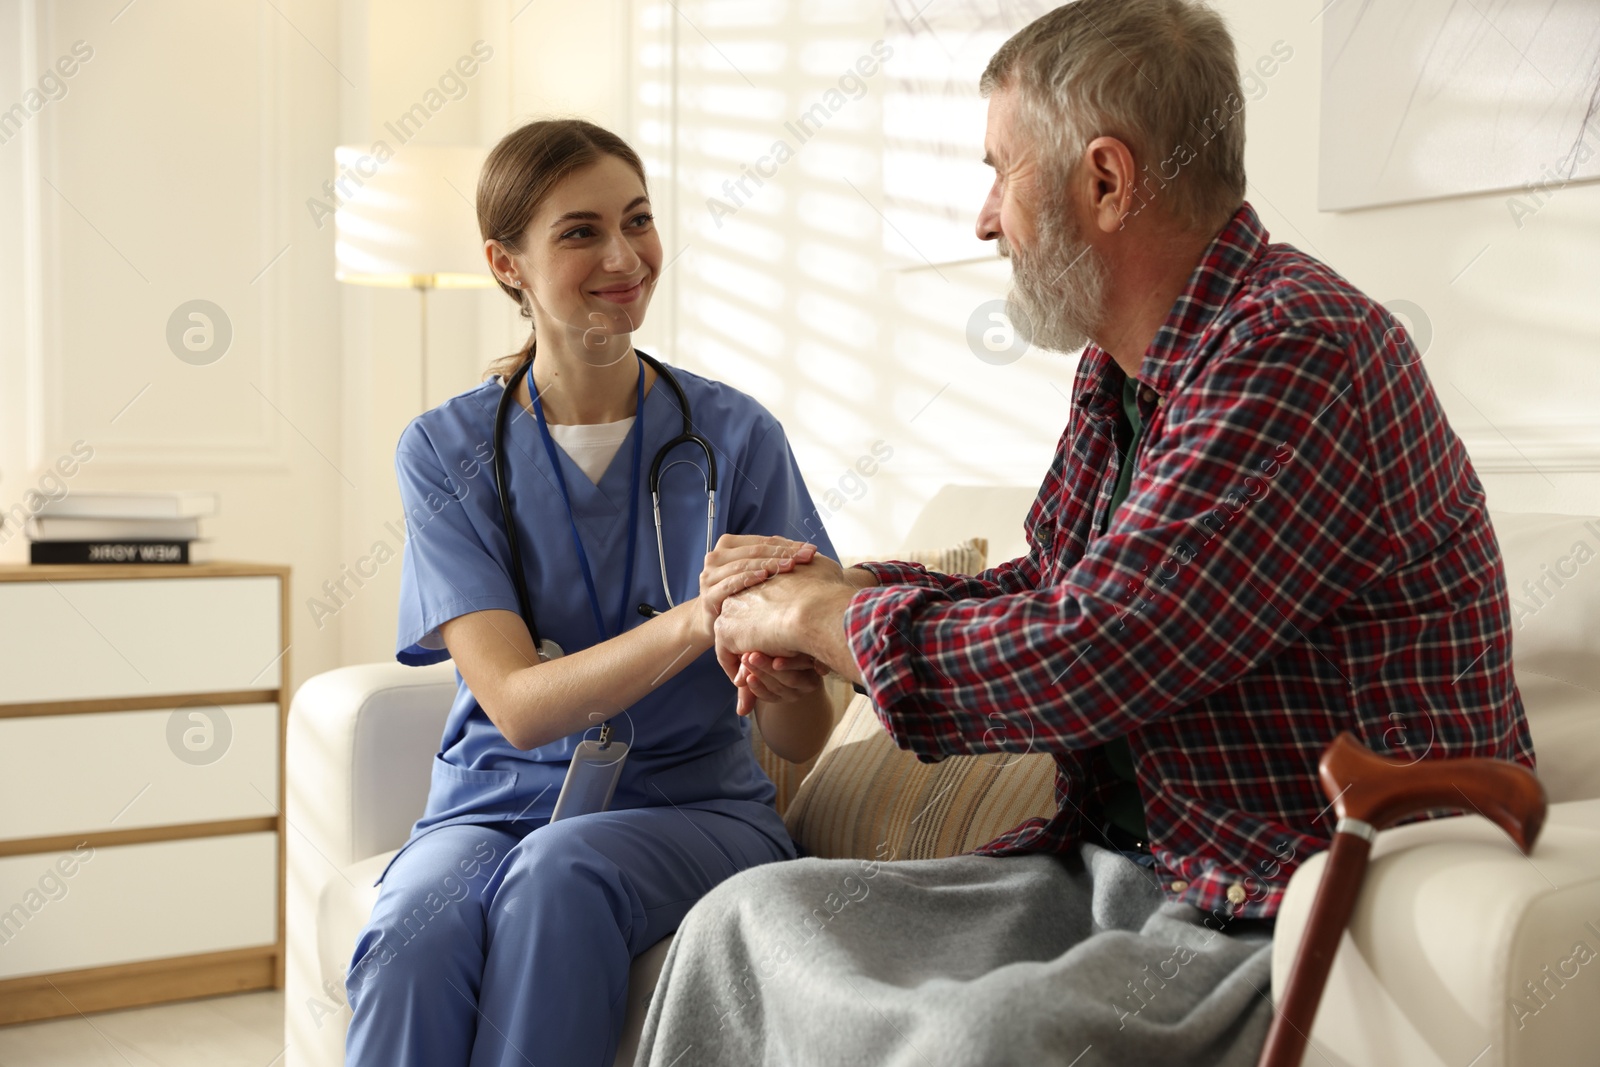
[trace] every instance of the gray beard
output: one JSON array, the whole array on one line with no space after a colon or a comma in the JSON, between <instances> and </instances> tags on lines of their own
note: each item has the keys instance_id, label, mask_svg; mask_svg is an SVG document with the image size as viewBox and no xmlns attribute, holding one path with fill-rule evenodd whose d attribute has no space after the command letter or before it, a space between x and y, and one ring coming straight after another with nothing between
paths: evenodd
<instances>
[{"instance_id":1,"label":"gray beard","mask_svg":"<svg viewBox=\"0 0 1600 1067\"><path fill-rule=\"evenodd\" d=\"M1007 313L1016 331L1032 344L1068 354L1084 347L1100 324L1109 274L1102 258L1082 238L1065 205L1047 205L1040 211L1036 250L1026 252L1006 246L1002 237L1002 252L1013 259L1013 288L1007 297Z\"/></svg>"}]
</instances>

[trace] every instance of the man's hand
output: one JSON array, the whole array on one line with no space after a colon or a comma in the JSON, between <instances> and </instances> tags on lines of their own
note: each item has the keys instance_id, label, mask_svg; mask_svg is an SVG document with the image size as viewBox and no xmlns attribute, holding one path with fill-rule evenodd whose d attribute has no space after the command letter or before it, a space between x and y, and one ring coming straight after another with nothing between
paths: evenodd
<instances>
[{"instance_id":1,"label":"man's hand","mask_svg":"<svg viewBox=\"0 0 1600 1067\"><path fill-rule=\"evenodd\" d=\"M752 709L757 698L747 683L750 673L745 667L745 654L759 653L771 660L807 655L815 665L838 671L854 681L860 678L843 632L843 613L857 589L834 562L818 555L813 561L767 579L725 600L715 626L717 661L739 688L738 710L742 715Z\"/></svg>"},{"instance_id":2,"label":"man's hand","mask_svg":"<svg viewBox=\"0 0 1600 1067\"><path fill-rule=\"evenodd\" d=\"M724 534L706 556L699 581L700 593L697 599L696 631L707 644L713 639L713 626L727 598L780 573L809 562L815 557L816 547L809 543L791 541L785 538Z\"/></svg>"},{"instance_id":3,"label":"man's hand","mask_svg":"<svg viewBox=\"0 0 1600 1067\"><path fill-rule=\"evenodd\" d=\"M800 654L793 646L792 624L788 617L795 602L797 590L793 584L801 580L791 573L771 577L724 599L714 627L715 644L718 661L729 678L737 684L741 682L742 657L747 653L763 653L770 657L791 657Z\"/></svg>"},{"instance_id":4,"label":"man's hand","mask_svg":"<svg viewBox=\"0 0 1600 1067\"><path fill-rule=\"evenodd\" d=\"M739 689L737 712L748 715L757 701L780 702L797 700L817 689L829 668L824 660L795 645L809 625L821 624L821 632L808 634L833 657L849 660L850 675L857 673L842 631L842 610L856 590L878 584L871 572L858 568L843 569L835 560L817 553L815 545L775 536L723 535L706 558L694 622L701 636L715 641L719 663Z\"/></svg>"}]
</instances>

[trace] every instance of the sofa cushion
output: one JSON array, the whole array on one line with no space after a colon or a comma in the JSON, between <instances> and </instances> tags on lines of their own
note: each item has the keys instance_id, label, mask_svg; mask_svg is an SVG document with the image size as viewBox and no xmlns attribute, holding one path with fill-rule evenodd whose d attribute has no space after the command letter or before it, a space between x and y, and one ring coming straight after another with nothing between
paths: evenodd
<instances>
[{"instance_id":1,"label":"sofa cushion","mask_svg":"<svg viewBox=\"0 0 1600 1067\"><path fill-rule=\"evenodd\" d=\"M827 858L919 859L952 856L973 850L1033 816L1054 813L1054 763L1048 756L1003 754L951 757L936 764L923 764L909 752L896 747L864 696L855 696L784 812L787 826L804 854ZM941 550L904 552L895 557L950 574L977 574L987 567L987 538L973 537ZM845 558L846 565L866 560Z\"/></svg>"},{"instance_id":2,"label":"sofa cushion","mask_svg":"<svg viewBox=\"0 0 1600 1067\"><path fill-rule=\"evenodd\" d=\"M342 993L355 946L361 931L367 924L380 891L376 881L399 850L392 850L368 858L338 870L325 881L319 894L317 905L318 963L324 991L336 990ZM343 1014L348 1019L348 1007Z\"/></svg>"},{"instance_id":3,"label":"sofa cushion","mask_svg":"<svg viewBox=\"0 0 1600 1067\"><path fill-rule=\"evenodd\" d=\"M905 544L910 547L944 543L969 536L978 536L987 539L989 559L995 562L1008 561L1027 554L1026 518L1039 492L1039 483L1022 486L972 485L947 484L938 489L922 508L907 533Z\"/></svg>"}]
</instances>

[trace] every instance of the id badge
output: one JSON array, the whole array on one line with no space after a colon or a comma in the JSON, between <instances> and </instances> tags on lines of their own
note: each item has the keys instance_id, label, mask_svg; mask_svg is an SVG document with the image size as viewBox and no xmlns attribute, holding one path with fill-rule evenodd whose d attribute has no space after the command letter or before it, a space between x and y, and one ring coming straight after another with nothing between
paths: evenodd
<instances>
[{"instance_id":1,"label":"id badge","mask_svg":"<svg viewBox=\"0 0 1600 1067\"><path fill-rule=\"evenodd\" d=\"M629 750L628 743L609 739L610 730L603 730L604 741L583 740L573 754L551 818L552 822L568 817L604 811L608 808Z\"/></svg>"}]
</instances>

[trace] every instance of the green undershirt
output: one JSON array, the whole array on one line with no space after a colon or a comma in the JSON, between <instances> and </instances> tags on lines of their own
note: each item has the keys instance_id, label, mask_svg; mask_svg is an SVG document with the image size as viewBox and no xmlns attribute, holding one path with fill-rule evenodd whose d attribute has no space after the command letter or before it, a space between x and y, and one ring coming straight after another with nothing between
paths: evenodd
<instances>
[{"instance_id":1,"label":"green undershirt","mask_svg":"<svg viewBox=\"0 0 1600 1067\"><path fill-rule=\"evenodd\" d=\"M1141 797L1138 788L1131 749L1125 736L1119 736L1103 744L1102 751L1118 780L1105 803L1105 816L1111 823L1141 839L1146 837L1146 821ZM1122 461L1107 513L1107 523L1128 494L1133 468L1133 461L1142 432L1142 421L1137 398L1139 384L1134 377L1126 377L1123 389L1122 404L1124 415L1121 428L1129 442Z\"/></svg>"}]
</instances>

